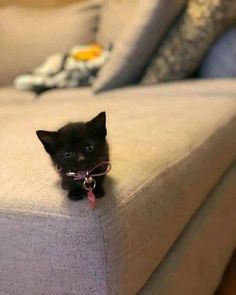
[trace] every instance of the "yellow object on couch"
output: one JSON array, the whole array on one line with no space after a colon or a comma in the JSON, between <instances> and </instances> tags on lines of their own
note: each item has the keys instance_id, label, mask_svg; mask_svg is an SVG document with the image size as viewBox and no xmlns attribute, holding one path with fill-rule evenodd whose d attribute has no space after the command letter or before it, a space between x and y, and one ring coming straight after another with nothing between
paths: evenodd
<instances>
[{"instance_id":1,"label":"yellow object on couch","mask_svg":"<svg viewBox=\"0 0 236 295\"><path fill-rule=\"evenodd\" d=\"M83 61L87 61L92 60L96 58L102 54L102 50L103 50L101 46L97 44L93 44L95 45L86 46L77 50L73 52L72 52L71 56L77 60Z\"/></svg>"}]
</instances>

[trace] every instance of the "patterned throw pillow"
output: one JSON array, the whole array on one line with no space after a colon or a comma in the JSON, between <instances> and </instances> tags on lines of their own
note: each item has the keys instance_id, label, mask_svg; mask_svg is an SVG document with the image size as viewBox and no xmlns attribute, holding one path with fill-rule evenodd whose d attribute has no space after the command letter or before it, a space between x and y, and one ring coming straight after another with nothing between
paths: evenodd
<instances>
[{"instance_id":1,"label":"patterned throw pillow","mask_svg":"<svg viewBox=\"0 0 236 295\"><path fill-rule=\"evenodd\" d=\"M236 22L236 0L189 0L188 4L185 10L176 25L169 33L163 41L157 52L156 56L148 67L141 82L143 84L151 84L185 78L191 75L198 67L202 59L206 53L209 47L215 39L221 35L229 26Z\"/></svg>"},{"instance_id":2,"label":"patterned throw pillow","mask_svg":"<svg viewBox=\"0 0 236 295\"><path fill-rule=\"evenodd\" d=\"M14 81L15 87L21 90L25 90L32 91L39 95L48 90L59 88L72 88L86 86L90 86L95 78L98 72L108 58L110 52L102 49L102 47L96 44L90 45L78 45L73 47L69 52L50 55L44 62L32 71L31 73L18 76Z\"/></svg>"}]
</instances>

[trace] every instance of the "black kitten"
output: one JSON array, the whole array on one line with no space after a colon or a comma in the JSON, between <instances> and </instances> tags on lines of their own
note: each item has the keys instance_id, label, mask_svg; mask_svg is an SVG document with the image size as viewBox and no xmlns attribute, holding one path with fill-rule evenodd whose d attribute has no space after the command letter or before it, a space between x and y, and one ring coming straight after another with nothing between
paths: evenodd
<instances>
[{"instance_id":1,"label":"black kitten","mask_svg":"<svg viewBox=\"0 0 236 295\"><path fill-rule=\"evenodd\" d=\"M62 188L68 190L68 197L72 200L78 200L82 198L87 194L80 181L74 181L72 177L66 175L67 172L71 172L86 171L95 166L96 163L109 160L108 147L106 139L106 116L105 112L102 112L91 120L85 123L81 122L75 123L70 123L64 126L57 131L53 132L40 130L36 132L38 137L44 146L45 150L49 153L53 163L59 172L62 180ZM104 196L104 191L102 185L105 176L96 177L96 186L94 190L94 195L98 198ZM100 167L95 172L96 173L102 172Z\"/></svg>"}]
</instances>

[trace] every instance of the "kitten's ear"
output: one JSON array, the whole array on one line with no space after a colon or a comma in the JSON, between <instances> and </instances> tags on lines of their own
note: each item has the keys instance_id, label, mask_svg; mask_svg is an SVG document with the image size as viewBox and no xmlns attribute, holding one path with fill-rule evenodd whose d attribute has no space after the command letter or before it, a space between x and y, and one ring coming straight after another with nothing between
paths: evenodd
<instances>
[{"instance_id":1,"label":"kitten's ear","mask_svg":"<svg viewBox=\"0 0 236 295\"><path fill-rule=\"evenodd\" d=\"M90 121L89 120L88 125L92 127L94 129L99 132L101 136L105 137L107 133L106 128L106 113L104 112L102 112L100 113Z\"/></svg>"},{"instance_id":2,"label":"kitten's ear","mask_svg":"<svg viewBox=\"0 0 236 295\"><path fill-rule=\"evenodd\" d=\"M57 141L58 132L54 132L41 130L37 130L36 133L39 139L42 143L46 151L51 155L56 151Z\"/></svg>"}]
</instances>

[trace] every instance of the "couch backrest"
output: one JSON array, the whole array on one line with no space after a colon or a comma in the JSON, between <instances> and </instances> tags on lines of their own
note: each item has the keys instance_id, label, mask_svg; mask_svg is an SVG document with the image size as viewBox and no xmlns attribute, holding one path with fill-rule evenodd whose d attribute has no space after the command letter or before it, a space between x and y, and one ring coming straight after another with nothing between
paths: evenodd
<instances>
[{"instance_id":1,"label":"couch backrest","mask_svg":"<svg viewBox=\"0 0 236 295\"><path fill-rule=\"evenodd\" d=\"M61 5L67 5L71 3L78 2L87 1L85 0L42 0L38 1L32 0L0 0L0 6L8 5L12 4L17 5L22 5L32 7L49 7L47 6L53 7Z\"/></svg>"},{"instance_id":2,"label":"couch backrest","mask_svg":"<svg viewBox=\"0 0 236 295\"><path fill-rule=\"evenodd\" d=\"M62 7L38 9L18 6L5 6L0 9L0 85L11 84L16 76L22 74L32 71L37 66L42 63L47 56L54 53L62 52L67 52L71 47L77 44L84 44L93 43L96 38L96 32L100 10L100 0L91 0L87 1L82 1Z\"/></svg>"}]
</instances>

